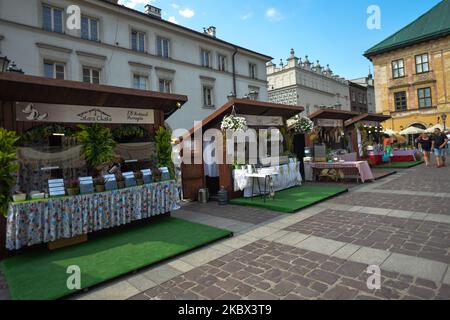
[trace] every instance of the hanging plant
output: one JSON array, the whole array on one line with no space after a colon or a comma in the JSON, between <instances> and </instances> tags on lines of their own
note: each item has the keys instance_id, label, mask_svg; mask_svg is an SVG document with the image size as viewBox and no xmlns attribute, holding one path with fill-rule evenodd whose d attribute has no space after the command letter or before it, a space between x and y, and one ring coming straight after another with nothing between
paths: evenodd
<instances>
[{"instance_id":1,"label":"hanging plant","mask_svg":"<svg viewBox=\"0 0 450 320\"><path fill-rule=\"evenodd\" d=\"M245 118L243 117L239 117L235 115L231 114L233 115L225 116L221 124L221 130L224 131L230 130L235 132L238 131L243 131L243 132L247 131L247 122Z\"/></svg>"},{"instance_id":2,"label":"hanging plant","mask_svg":"<svg viewBox=\"0 0 450 320\"><path fill-rule=\"evenodd\" d=\"M310 134L312 132L314 128L314 124L309 118L301 116L302 115L297 115L294 117L294 121L293 123L295 132L300 133L306 134Z\"/></svg>"},{"instance_id":3,"label":"hanging plant","mask_svg":"<svg viewBox=\"0 0 450 320\"><path fill-rule=\"evenodd\" d=\"M0 128L0 213L6 217L8 209L8 204L10 201L11 191L14 186L16 179L14 175L18 171L17 158L17 154L15 146L18 138L15 132Z\"/></svg>"}]
</instances>

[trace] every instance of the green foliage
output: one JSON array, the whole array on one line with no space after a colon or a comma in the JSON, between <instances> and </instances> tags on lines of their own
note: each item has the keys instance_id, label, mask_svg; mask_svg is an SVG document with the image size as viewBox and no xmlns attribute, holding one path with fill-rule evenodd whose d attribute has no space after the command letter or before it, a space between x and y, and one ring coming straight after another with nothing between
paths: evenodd
<instances>
[{"instance_id":1,"label":"green foliage","mask_svg":"<svg viewBox=\"0 0 450 320\"><path fill-rule=\"evenodd\" d=\"M73 135L72 130L61 125L57 124L44 124L42 125L36 126L28 130L21 135L19 143L24 146L29 145L41 145L46 144L49 137L54 133L64 133L66 137Z\"/></svg>"},{"instance_id":2,"label":"green foliage","mask_svg":"<svg viewBox=\"0 0 450 320\"><path fill-rule=\"evenodd\" d=\"M134 125L126 125L120 127L113 130L112 134L115 141L120 143L141 142L147 142L152 141L148 131L144 128Z\"/></svg>"},{"instance_id":3,"label":"green foliage","mask_svg":"<svg viewBox=\"0 0 450 320\"><path fill-rule=\"evenodd\" d=\"M156 133L156 138L157 160L157 167L168 167L171 178L174 179L175 177L175 172L174 165L172 161L172 151L171 136L171 132L164 127L160 127Z\"/></svg>"},{"instance_id":4,"label":"green foliage","mask_svg":"<svg viewBox=\"0 0 450 320\"><path fill-rule=\"evenodd\" d=\"M17 156L15 145L19 138L17 136L15 132L0 128L0 214L7 215L8 205L11 195L11 191L16 181L14 174L18 171Z\"/></svg>"},{"instance_id":5,"label":"green foliage","mask_svg":"<svg viewBox=\"0 0 450 320\"><path fill-rule=\"evenodd\" d=\"M102 126L98 124L95 124L91 126L79 125L80 130L76 135L81 145L81 151L84 156L91 167L95 170L97 166L101 165L108 162L112 160L114 156L114 151L115 143L112 136L111 130Z\"/></svg>"}]
</instances>

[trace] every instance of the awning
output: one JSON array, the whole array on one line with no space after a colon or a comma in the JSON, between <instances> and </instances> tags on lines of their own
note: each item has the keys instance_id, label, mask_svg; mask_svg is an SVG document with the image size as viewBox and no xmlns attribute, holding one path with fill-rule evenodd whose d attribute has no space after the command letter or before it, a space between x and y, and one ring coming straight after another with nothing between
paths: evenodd
<instances>
[{"instance_id":1,"label":"awning","mask_svg":"<svg viewBox=\"0 0 450 320\"><path fill-rule=\"evenodd\" d=\"M362 121L379 122L383 122L391 118L392 117L388 115L378 114L372 114L368 113L366 114L360 114L360 115L346 121L345 124L347 127L355 123Z\"/></svg>"},{"instance_id":2,"label":"awning","mask_svg":"<svg viewBox=\"0 0 450 320\"><path fill-rule=\"evenodd\" d=\"M318 119L344 120L345 121L353 118L357 116L361 115L361 113L349 111L330 109L322 109L310 115L309 117L311 120Z\"/></svg>"},{"instance_id":3,"label":"awning","mask_svg":"<svg viewBox=\"0 0 450 320\"><path fill-rule=\"evenodd\" d=\"M247 99L241 99L233 98L228 102L216 111L204 119L202 123L204 129L210 128L222 120L227 115L231 114L234 105L237 114L244 115L269 116L280 116L288 119L304 111L304 107L297 106L278 104ZM192 128L188 133L192 133L200 128Z\"/></svg>"},{"instance_id":4,"label":"awning","mask_svg":"<svg viewBox=\"0 0 450 320\"><path fill-rule=\"evenodd\" d=\"M163 110L167 118L182 106L189 99L184 95L169 94L129 88L94 84L74 81L55 79L51 79L14 73L0 73L0 101L21 101L28 102L62 104L96 106L128 108L148 109Z\"/></svg>"},{"instance_id":5,"label":"awning","mask_svg":"<svg viewBox=\"0 0 450 320\"><path fill-rule=\"evenodd\" d=\"M444 131L444 126L440 124L436 124L438 125L435 125L431 127L426 130L426 133L434 133L435 129L440 129L443 133Z\"/></svg>"}]
</instances>

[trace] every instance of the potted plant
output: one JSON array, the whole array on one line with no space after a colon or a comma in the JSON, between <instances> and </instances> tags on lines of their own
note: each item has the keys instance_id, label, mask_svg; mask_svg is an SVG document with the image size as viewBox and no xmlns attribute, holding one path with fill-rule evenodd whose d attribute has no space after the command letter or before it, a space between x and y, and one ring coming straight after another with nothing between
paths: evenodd
<instances>
[{"instance_id":1,"label":"potted plant","mask_svg":"<svg viewBox=\"0 0 450 320\"><path fill-rule=\"evenodd\" d=\"M125 188L125 179L123 175L121 174L123 173L117 173L116 176L116 180L118 188L118 189L122 189Z\"/></svg>"},{"instance_id":2,"label":"potted plant","mask_svg":"<svg viewBox=\"0 0 450 320\"><path fill-rule=\"evenodd\" d=\"M67 195L72 196L78 195L80 192L80 188L78 179L71 179L67 181L66 182L66 189Z\"/></svg>"},{"instance_id":3,"label":"potted plant","mask_svg":"<svg viewBox=\"0 0 450 320\"><path fill-rule=\"evenodd\" d=\"M17 159L17 154L15 146L19 138L17 136L15 132L0 128L0 214L7 215L8 208L8 204L11 198L11 192L15 184L16 180L15 174L17 173L19 167L16 161Z\"/></svg>"},{"instance_id":4,"label":"potted plant","mask_svg":"<svg viewBox=\"0 0 450 320\"><path fill-rule=\"evenodd\" d=\"M110 129L104 127L98 124L94 124L91 126L79 125L80 130L76 135L81 145L81 152L87 161L91 169L93 174L98 173L98 167L110 161L114 158L114 152L115 142L113 139Z\"/></svg>"},{"instance_id":5,"label":"potted plant","mask_svg":"<svg viewBox=\"0 0 450 320\"><path fill-rule=\"evenodd\" d=\"M243 131L243 132L247 131L247 122L245 118L244 117L240 117L233 114L230 114L232 115L225 116L222 121L221 126L221 130L224 131L230 130L233 131Z\"/></svg>"},{"instance_id":6,"label":"potted plant","mask_svg":"<svg viewBox=\"0 0 450 320\"><path fill-rule=\"evenodd\" d=\"M105 181L104 177L100 176L94 179L94 184L96 192L105 192Z\"/></svg>"},{"instance_id":7,"label":"potted plant","mask_svg":"<svg viewBox=\"0 0 450 320\"><path fill-rule=\"evenodd\" d=\"M294 129L296 133L309 134L313 131L314 127L314 123L308 118L304 117L300 115L296 115L293 120L294 120L293 123Z\"/></svg>"},{"instance_id":8,"label":"potted plant","mask_svg":"<svg viewBox=\"0 0 450 320\"><path fill-rule=\"evenodd\" d=\"M143 175L142 172L138 171L136 172L134 172L134 174L136 181L137 185L143 185L144 183Z\"/></svg>"},{"instance_id":9,"label":"potted plant","mask_svg":"<svg viewBox=\"0 0 450 320\"><path fill-rule=\"evenodd\" d=\"M157 132L156 135L157 160L157 165L159 168L166 167L168 168L171 179L175 179L175 170L174 165L172 159L172 155L171 132L164 127L160 127Z\"/></svg>"}]
</instances>

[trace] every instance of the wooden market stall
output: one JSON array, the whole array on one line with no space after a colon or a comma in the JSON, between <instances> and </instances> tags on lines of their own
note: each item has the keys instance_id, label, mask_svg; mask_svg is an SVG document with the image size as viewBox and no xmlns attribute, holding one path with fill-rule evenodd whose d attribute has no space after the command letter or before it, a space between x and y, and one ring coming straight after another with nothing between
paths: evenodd
<instances>
[{"instance_id":1,"label":"wooden market stall","mask_svg":"<svg viewBox=\"0 0 450 320\"><path fill-rule=\"evenodd\" d=\"M51 243L145 220L154 216L168 213L178 206L176 182L154 180L151 184L144 176L124 178L126 188L121 187L119 181L101 192L85 193L81 195L68 195L67 181L76 178L80 190L81 177L89 178L92 173L87 167L87 161L82 154L82 147L74 134L81 129L77 126L84 123L87 129L96 125L100 128L108 128L114 142L114 155L127 170L140 172L156 162L155 132L164 125L164 121L187 101L186 96L56 79L50 79L13 73L0 73L0 127L15 132L20 138L17 150L19 166L16 189L22 191L28 199L10 203L7 217L0 216L0 259L20 249ZM60 190L52 196L53 182L61 180ZM153 199L148 196L159 191L161 203L152 203ZM113 162L108 173L115 172ZM107 203L117 203L110 207Z\"/></svg>"},{"instance_id":2,"label":"wooden market stall","mask_svg":"<svg viewBox=\"0 0 450 320\"><path fill-rule=\"evenodd\" d=\"M205 119L202 123L202 127L192 128L189 132L192 138L196 134L200 134L201 138L208 129L221 129L221 124L224 118L234 113L246 119L248 127L257 130L262 129L275 128L282 132L287 133L286 121L296 115L302 112L305 108L298 106L284 105L246 99L239 99L232 97L228 102ZM199 189L207 187L212 195L216 193L220 187L225 187L231 199L242 196L244 192L237 190L234 175L236 165L227 163L218 165L214 168L209 168L203 161L202 155L200 164L183 164L182 167L183 194L185 199L197 199ZM224 153L224 160L230 151L225 147L216 151ZM299 174L298 164L296 170L292 174L293 178ZM287 156L283 161L287 166L289 161ZM284 154L287 154L287 148L284 144ZM258 144L258 148L261 148L257 141L251 142ZM197 152L203 151L203 148L199 148ZM244 163L240 169L244 170ZM192 157L196 156L193 152Z\"/></svg>"}]
</instances>

